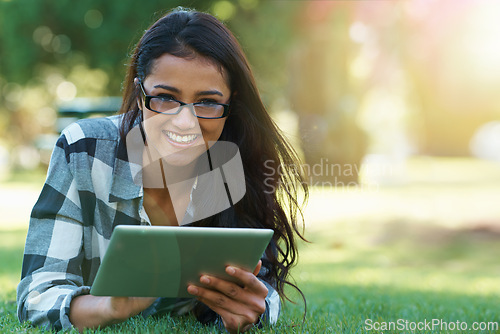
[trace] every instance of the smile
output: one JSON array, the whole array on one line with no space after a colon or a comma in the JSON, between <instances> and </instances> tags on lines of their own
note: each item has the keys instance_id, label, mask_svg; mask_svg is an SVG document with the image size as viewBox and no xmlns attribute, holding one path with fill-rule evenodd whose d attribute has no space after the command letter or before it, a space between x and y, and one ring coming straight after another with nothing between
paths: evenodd
<instances>
[{"instance_id":1,"label":"smile","mask_svg":"<svg viewBox=\"0 0 500 334\"><path fill-rule=\"evenodd\" d=\"M166 135L168 138L174 142L182 144L188 144L194 142L198 137L198 135L194 134L186 135L182 136L175 133L169 131L163 130L162 133Z\"/></svg>"}]
</instances>

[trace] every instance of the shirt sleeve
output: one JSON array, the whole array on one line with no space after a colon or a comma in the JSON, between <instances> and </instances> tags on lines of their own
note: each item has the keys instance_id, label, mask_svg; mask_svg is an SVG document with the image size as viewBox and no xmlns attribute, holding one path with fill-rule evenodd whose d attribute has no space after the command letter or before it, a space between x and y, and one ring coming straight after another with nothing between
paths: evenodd
<instances>
[{"instance_id":1,"label":"shirt sleeve","mask_svg":"<svg viewBox=\"0 0 500 334\"><path fill-rule=\"evenodd\" d=\"M270 267L272 264L270 263L266 254L264 254L262 258L262 265L260 270L257 276L261 282L263 282L268 290L268 294L265 300L266 306L266 310L261 316L257 324L256 324L259 329L263 325L274 325L277 321L280 314L281 308L281 300L276 288L277 283L275 279L270 276ZM271 240L270 246L272 251L276 256L277 250L274 240Z\"/></svg>"},{"instance_id":2,"label":"shirt sleeve","mask_svg":"<svg viewBox=\"0 0 500 334\"><path fill-rule=\"evenodd\" d=\"M257 325L260 327L259 325L273 325L277 322L281 309L281 301L278 293L268 282L262 281L266 286L268 290L268 294L265 300L266 308L265 312L261 315L260 320Z\"/></svg>"},{"instance_id":3,"label":"shirt sleeve","mask_svg":"<svg viewBox=\"0 0 500 334\"><path fill-rule=\"evenodd\" d=\"M72 299L79 295L89 293L91 287L85 286L82 275L83 243L83 235L82 212L75 179L70 166L70 149L64 133L59 139L54 149L48 171L46 181L39 198L32 211L29 226L24 253L21 280L17 288L18 317L21 322L30 321L33 325L58 330L72 328L69 318L69 310Z\"/></svg>"}]
</instances>

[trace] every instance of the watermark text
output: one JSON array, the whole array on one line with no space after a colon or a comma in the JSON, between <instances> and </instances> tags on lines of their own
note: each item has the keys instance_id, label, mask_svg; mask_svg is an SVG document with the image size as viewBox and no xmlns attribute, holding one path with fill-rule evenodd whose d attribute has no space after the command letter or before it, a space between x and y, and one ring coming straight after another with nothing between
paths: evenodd
<instances>
[{"instance_id":1,"label":"watermark text","mask_svg":"<svg viewBox=\"0 0 500 334\"><path fill-rule=\"evenodd\" d=\"M471 322L473 323L458 320L456 321L448 321L441 319L425 319L422 321L412 321L405 319L398 319L395 321L374 321L368 318L364 323L364 329L368 331L374 331L378 332L389 331L425 331L429 330L436 331L454 331L458 332L475 331L497 331L499 328L499 322Z\"/></svg>"}]
</instances>

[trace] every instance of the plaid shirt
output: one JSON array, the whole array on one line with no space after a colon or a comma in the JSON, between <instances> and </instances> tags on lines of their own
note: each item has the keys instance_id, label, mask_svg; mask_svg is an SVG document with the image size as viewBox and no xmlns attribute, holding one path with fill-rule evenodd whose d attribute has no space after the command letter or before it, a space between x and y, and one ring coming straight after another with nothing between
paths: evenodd
<instances>
[{"instance_id":1,"label":"plaid shirt","mask_svg":"<svg viewBox=\"0 0 500 334\"><path fill-rule=\"evenodd\" d=\"M25 248L21 280L17 289L18 317L20 321L30 320L33 325L56 329L70 329L69 310L72 299L77 296L88 294L106 250L114 227L121 224L140 225L151 225L143 206L143 186L134 182L132 177L135 166L128 161L126 148L119 136L120 115L106 118L84 120L73 124L64 130L53 151L46 181L39 198L32 211ZM173 299L159 298L153 305L143 312L144 316L167 312L182 314L193 309L197 299ZM276 323L280 310L280 300L278 294L268 283L264 282L269 290L266 300L266 311L262 318L266 323ZM185 215L188 221L194 208L190 205ZM220 317L214 313L215 321L221 324Z\"/></svg>"}]
</instances>

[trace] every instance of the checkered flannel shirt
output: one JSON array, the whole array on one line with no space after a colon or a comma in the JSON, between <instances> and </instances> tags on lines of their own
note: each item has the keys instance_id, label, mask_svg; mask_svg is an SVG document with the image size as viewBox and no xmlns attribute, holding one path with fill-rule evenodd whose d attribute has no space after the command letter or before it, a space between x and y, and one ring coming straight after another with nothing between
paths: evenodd
<instances>
[{"instance_id":1,"label":"checkered flannel shirt","mask_svg":"<svg viewBox=\"0 0 500 334\"><path fill-rule=\"evenodd\" d=\"M143 187L132 180L134 166L127 159L126 147L120 139L119 133L120 115L105 118L84 120L73 124L64 130L53 151L46 181L39 198L32 211L24 253L21 281L17 289L18 317L20 321L29 321L36 326L57 329L70 329L72 325L69 319L69 312L72 299L80 295L88 294L106 250L114 227L121 224L140 225L151 225L143 206ZM196 303L195 298L171 300L160 298L142 314L146 316L168 312L179 314L191 311ZM280 300L276 290L264 281L269 291L266 301L266 311L261 318L266 323L276 323L280 310ZM185 219L194 208L188 208ZM220 317L214 314L216 322L220 323Z\"/></svg>"}]
</instances>

